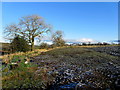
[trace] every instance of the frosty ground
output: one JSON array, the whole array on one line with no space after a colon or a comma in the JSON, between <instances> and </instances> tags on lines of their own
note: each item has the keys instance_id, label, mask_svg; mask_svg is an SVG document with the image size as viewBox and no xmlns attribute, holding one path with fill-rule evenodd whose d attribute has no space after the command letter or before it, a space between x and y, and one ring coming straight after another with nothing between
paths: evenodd
<instances>
[{"instance_id":1,"label":"frosty ground","mask_svg":"<svg viewBox=\"0 0 120 90\"><path fill-rule=\"evenodd\" d=\"M30 64L35 65L32 67L26 67L26 65L23 72L23 69L21 70L22 67L15 68L14 70L7 70L8 74L5 74L6 71L3 72L3 78L4 76L3 83L3 87L6 88L13 88L13 86L16 88L32 88L49 89L53 90L70 89L77 89L75 90L84 89L115 89L120 88L120 73L119 46L115 46L95 47L79 47L72 46L68 47L64 47L51 50L46 51L48 52L43 52L36 56L32 57L30 57ZM7 78L4 77L8 76L7 77ZM12 77L12 78L9 77L13 76ZM14 79L15 77L16 79L16 80ZM19 82L19 83L16 82L20 81Z\"/></svg>"}]
</instances>

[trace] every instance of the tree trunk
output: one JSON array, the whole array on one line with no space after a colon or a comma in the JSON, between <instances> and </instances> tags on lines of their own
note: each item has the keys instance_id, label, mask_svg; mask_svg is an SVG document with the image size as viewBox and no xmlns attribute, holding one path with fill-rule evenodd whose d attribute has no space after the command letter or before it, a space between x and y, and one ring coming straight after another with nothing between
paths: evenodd
<instances>
[{"instance_id":1,"label":"tree trunk","mask_svg":"<svg viewBox=\"0 0 120 90\"><path fill-rule=\"evenodd\" d=\"M31 47L31 51L35 50L34 49L34 38L32 38Z\"/></svg>"}]
</instances>

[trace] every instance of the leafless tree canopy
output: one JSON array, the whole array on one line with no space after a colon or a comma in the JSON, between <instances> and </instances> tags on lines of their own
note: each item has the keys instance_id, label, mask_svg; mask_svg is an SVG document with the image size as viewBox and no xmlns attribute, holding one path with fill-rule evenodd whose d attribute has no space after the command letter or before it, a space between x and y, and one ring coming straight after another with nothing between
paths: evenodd
<instances>
[{"instance_id":1,"label":"leafless tree canopy","mask_svg":"<svg viewBox=\"0 0 120 90\"><path fill-rule=\"evenodd\" d=\"M50 31L51 28L50 25L49 25L45 23L43 18L37 15L33 15L29 16L26 16L21 18L18 24L14 24L8 25L5 29L5 34L7 37L5 38L10 39L11 39L17 35L23 36L28 40L31 45L31 50L35 49L34 48L34 39L37 38L41 37L41 34L46 33L49 31Z\"/></svg>"},{"instance_id":2,"label":"leafless tree canopy","mask_svg":"<svg viewBox=\"0 0 120 90\"><path fill-rule=\"evenodd\" d=\"M52 39L53 43L57 46L62 46L66 43L65 42L63 39L63 32L59 30L57 31L52 35Z\"/></svg>"}]
</instances>

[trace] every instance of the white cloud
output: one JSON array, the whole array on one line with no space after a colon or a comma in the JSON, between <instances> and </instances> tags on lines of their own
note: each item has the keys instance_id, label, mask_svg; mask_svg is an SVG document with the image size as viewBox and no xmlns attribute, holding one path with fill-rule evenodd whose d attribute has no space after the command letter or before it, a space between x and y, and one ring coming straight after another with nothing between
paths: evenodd
<instances>
[{"instance_id":1,"label":"white cloud","mask_svg":"<svg viewBox=\"0 0 120 90\"><path fill-rule=\"evenodd\" d=\"M0 42L5 43L6 42L10 42L5 40L4 39L0 34Z\"/></svg>"},{"instance_id":2,"label":"white cloud","mask_svg":"<svg viewBox=\"0 0 120 90\"><path fill-rule=\"evenodd\" d=\"M46 41L43 41L43 42L48 44L51 45L53 44L52 41L48 41L50 40Z\"/></svg>"},{"instance_id":3,"label":"white cloud","mask_svg":"<svg viewBox=\"0 0 120 90\"><path fill-rule=\"evenodd\" d=\"M74 39L65 39L66 42L76 42L76 40Z\"/></svg>"},{"instance_id":4,"label":"white cloud","mask_svg":"<svg viewBox=\"0 0 120 90\"><path fill-rule=\"evenodd\" d=\"M86 42L84 43L91 42L97 42L95 40L88 38L84 38L76 40L78 42Z\"/></svg>"},{"instance_id":5,"label":"white cloud","mask_svg":"<svg viewBox=\"0 0 120 90\"><path fill-rule=\"evenodd\" d=\"M88 42L95 43L99 42L99 41L91 39L92 38L82 38L80 39L66 39L65 41L69 43L84 43L82 42L86 43L90 43Z\"/></svg>"},{"instance_id":6,"label":"white cloud","mask_svg":"<svg viewBox=\"0 0 120 90\"><path fill-rule=\"evenodd\" d=\"M35 41L35 45L40 45L42 43L47 43L48 45L52 45L53 44L52 41L48 40L41 40L39 43L36 39Z\"/></svg>"}]
</instances>

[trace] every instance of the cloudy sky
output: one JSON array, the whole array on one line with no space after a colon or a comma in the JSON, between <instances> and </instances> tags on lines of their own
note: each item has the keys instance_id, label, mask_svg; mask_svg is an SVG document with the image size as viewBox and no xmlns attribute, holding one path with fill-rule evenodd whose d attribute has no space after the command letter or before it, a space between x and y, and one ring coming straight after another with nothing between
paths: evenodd
<instances>
[{"instance_id":1,"label":"cloudy sky","mask_svg":"<svg viewBox=\"0 0 120 90\"><path fill-rule=\"evenodd\" d=\"M18 23L20 18L24 16L35 14L42 16L45 19L46 23L50 24L53 26L53 30L62 30L64 33L64 39L67 41L87 42L88 41L92 42L99 41L104 41L117 40L118 38L118 3L116 2L3 2L2 5L2 15L3 20L2 24L3 24L1 29L0 27L0 32L3 32L5 26L10 24L13 23ZM5 41L2 39L0 39L0 41ZM51 38L47 38L48 40ZM2 33L1 37L3 35Z\"/></svg>"}]
</instances>

